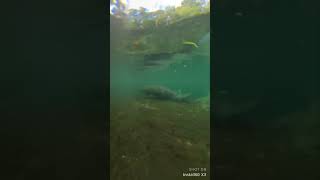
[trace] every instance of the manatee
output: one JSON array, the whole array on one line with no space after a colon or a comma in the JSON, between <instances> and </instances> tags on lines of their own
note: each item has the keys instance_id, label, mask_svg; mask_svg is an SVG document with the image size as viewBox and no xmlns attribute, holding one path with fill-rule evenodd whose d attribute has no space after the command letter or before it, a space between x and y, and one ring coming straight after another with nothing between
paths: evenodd
<instances>
[{"instance_id":1,"label":"manatee","mask_svg":"<svg viewBox=\"0 0 320 180\"><path fill-rule=\"evenodd\" d=\"M184 94L178 93L166 87L162 86L147 86L142 89L142 94L148 98L149 98L161 100L173 101L180 102L189 102L190 100L190 95L192 94Z\"/></svg>"},{"instance_id":2,"label":"manatee","mask_svg":"<svg viewBox=\"0 0 320 180\"><path fill-rule=\"evenodd\" d=\"M259 103L259 99L257 98L245 98L231 97L227 94L219 94L218 96L214 96L213 101L213 111L215 115L221 118L228 118L236 115L245 113L250 111L255 108L256 108Z\"/></svg>"},{"instance_id":3,"label":"manatee","mask_svg":"<svg viewBox=\"0 0 320 180\"><path fill-rule=\"evenodd\" d=\"M260 119L256 119L257 115L256 113L260 106L260 101L259 97L240 97L226 93L220 93L213 96L212 103L212 109L214 120L215 127L243 127L241 126L248 127L255 126L262 121Z\"/></svg>"}]
</instances>

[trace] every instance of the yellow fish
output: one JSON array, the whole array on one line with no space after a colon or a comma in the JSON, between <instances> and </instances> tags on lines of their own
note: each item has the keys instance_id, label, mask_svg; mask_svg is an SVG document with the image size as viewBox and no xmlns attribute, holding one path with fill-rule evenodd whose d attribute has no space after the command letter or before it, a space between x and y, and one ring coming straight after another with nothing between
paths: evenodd
<instances>
[{"instance_id":1,"label":"yellow fish","mask_svg":"<svg viewBox=\"0 0 320 180\"><path fill-rule=\"evenodd\" d=\"M200 47L195 43L190 41L183 41L183 44L187 45L191 45L195 47L196 48Z\"/></svg>"}]
</instances>

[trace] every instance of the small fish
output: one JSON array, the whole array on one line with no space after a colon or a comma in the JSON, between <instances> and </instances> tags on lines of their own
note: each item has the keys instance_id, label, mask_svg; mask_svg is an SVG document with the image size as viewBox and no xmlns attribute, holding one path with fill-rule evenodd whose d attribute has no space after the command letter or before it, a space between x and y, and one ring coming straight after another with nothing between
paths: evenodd
<instances>
[{"instance_id":1,"label":"small fish","mask_svg":"<svg viewBox=\"0 0 320 180\"><path fill-rule=\"evenodd\" d=\"M196 48L200 47L195 43L190 41L183 41L183 44L187 45L191 45L195 47Z\"/></svg>"}]
</instances>

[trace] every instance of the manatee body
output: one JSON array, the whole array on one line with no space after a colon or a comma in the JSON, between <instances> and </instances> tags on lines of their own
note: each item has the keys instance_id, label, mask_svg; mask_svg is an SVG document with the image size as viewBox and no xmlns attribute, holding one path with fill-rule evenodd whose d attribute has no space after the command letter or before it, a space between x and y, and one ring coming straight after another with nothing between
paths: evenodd
<instances>
[{"instance_id":1,"label":"manatee body","mask_svg":"<svg viewBox=\"0 0 320 180\"><path fill-rule=\"evenodd\" d=\"M182 102L187 102L189 99L190 94L179 94L172 90L162 86L149 86L142 89L143 96L144 95L149 98L161 100L177 101Z\"/></svg>"},{"instance_id":2,"label":"manatee body","mask_svg":"<svg viewBox=\"0 0 320 180\"><path fill-rule=\"evenodd\" d=\"M257 106L259 102L257 98L251 99L242 99L238 98L228 97L228 95L221 95L213 98L213 111L217 117L223 118L227 118L240 114L248 112L257 107Z\"/></svg>"},{"instance_id":3,"label":"manatee body","mask_svg":"<svg viewBox=\"0 0 320 180\"><path fill-rule=\"evenodd\" d=\"M213 104L212 110L213 114L215 127L240 127L244 126L247 127L252 126L256 126L258 122L259 123L260 119L256 119L255 117L256 115L256 111L260 104L259 98L242 98L231 96L228 94L221 94L216 96L215 97L214 95L212 104Z\"/></svg>"},{"instance_id":4,"label":"manatee body","mask_svg":"<svg viewBox=\"0 0 320 180\"><path fill-rule=\"evenodd\" d=\"M213 97L212 108L215 127L233 127L237 128L242 127L249 128L286 128L290 123L287 118L282 118L293 112L299 112L304 110L304 106L306 106L306 102L302 99L301 100L297 98L293 100L289 101L285 101L283 97L277 96L266 95L254 96L238 96L230 94L220 94Z\"/></svg>"}]
</instances>

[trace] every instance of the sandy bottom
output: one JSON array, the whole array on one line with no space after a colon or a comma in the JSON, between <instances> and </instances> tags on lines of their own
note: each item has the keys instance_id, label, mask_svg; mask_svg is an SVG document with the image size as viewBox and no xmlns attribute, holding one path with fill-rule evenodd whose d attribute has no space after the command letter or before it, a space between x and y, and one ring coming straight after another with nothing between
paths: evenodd
<instances>
[{"instance_id":1,"label":"sandy bottom","mask_svg":"<svg viewBox=\"0 0 320 180\"><path fill-rule=\"evenodd\" d=\"M141 99L119 104L111 103L110 138L110 166L111 180L157 180L204 179L210 179L210 112L206 109L195 103L178 103L167 101L159 101L153 100ZM201 172L201 167L207 170L202 169L202 173L206 173L206 176L200 177L183 177L183 173L193 173L196 171L189 171L189 168L199 168L198 174Z\"/></svg>"}]
</instances>

